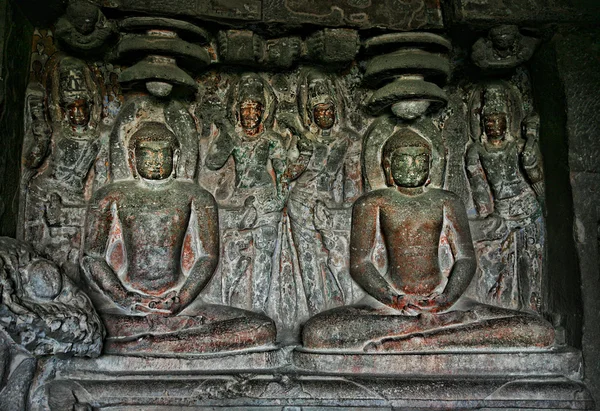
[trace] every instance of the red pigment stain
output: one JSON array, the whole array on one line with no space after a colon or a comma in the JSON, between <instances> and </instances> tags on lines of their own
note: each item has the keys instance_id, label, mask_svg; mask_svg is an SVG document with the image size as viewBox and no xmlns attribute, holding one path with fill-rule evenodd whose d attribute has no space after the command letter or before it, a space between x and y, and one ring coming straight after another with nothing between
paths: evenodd
<instances>
[{"instance_id":1,"label":"red pigment stain","mask_svg":"<svg viewBox=\"0 0 600 411\"><path fill-rule=\"evenodd\" d=\"M196 257L192 247L192 239L190 235L186 235L183 246L182 259L182 266L183 270L187 272L191 270L195 262Z\"/></svg>"}]
</instances>

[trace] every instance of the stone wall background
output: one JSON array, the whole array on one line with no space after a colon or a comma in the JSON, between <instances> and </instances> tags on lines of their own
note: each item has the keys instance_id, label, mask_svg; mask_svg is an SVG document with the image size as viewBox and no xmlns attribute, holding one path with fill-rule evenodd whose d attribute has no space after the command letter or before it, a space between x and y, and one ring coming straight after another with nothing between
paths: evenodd
<instances>
[{"instance_id":1,"label":"stone wall background","mask_svg":"<svg viewBox=\"0 0 600 411\"><path fill-rule=\"evenodd\" d=\"M29 69L28 65L32 41L33 27L22 12L12 1L2 0L0 5L0 152L0 235L14 237L17 229L18 199L20 172L21 166L20 162L24 129L24 112L25 90L27 85Z\"/></svg>"}]
</instances>

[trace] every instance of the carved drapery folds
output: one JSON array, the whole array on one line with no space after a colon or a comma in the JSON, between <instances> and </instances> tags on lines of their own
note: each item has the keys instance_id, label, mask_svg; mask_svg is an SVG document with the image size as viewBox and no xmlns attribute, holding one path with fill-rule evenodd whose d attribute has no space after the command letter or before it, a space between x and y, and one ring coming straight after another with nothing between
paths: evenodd
<instances>
[{"instance_id":1,"label":"carved drapery folds","mask_svg":"<svg viewBox=\"0 0 600 411\"><path fill-rule=\"evenodd\" d=\"M35 60L43 63L42 77L34 75L27 92L27 121L21 193L20 234L69 287L81 286L92 300L107 331L104 354L125 357L208 357L202 354L239 355L239 369L253 369L253 357L265 369L290 362L285 346L301 345L299 356L343 354L341 370L364 353L466 350L549 350L555 347L554 329L545 319L545 269L544 175L539 145L539 125L527 70L521 66L532 54L538 41L513 26L500 26L473 44L471 61L444 35L420 31L358 31L380 25L360 14L377 7L374 1L354 1L325 10L319 20L347 22L314 29L241 23L259 19L261 2L249 2L244 10L236 9L231 1L196 7L181 13L162 12L162 2L132 0L95 6L75 1L57 24L58 52ZM437 26L435 1L412 1L403 6L429 9L428 18L417 13L407 26L411 30ZM16 276L37 285L30 292L63 296L55 283L31 278L31 267ZM302 21L296 1L271 1L283 5ZM98 330L96 350L74 351L89 355L99 354ZM479 70L476 81L462 70ZM186 12L203 19L186 20ZM270 7L263 14L278 16Z\"/></svg>"}]
</instances>

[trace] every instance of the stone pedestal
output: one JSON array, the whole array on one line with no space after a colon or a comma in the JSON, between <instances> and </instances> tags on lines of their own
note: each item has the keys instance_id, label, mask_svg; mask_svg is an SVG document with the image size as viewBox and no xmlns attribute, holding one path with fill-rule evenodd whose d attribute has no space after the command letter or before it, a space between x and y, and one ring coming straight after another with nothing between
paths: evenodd
<instances>
[{"instance_id":1,"label":"stone pedestal","mask_svg":"<svg viewBox=\"0 0 600 411\"><path fill-rule=\"evenodd\" d=\"M593 400L581 381L581 353L570 349L552 351L487 353L481 352L398 354L334 354L313 353L300 349L274 349L269 351L240 353L227 355L205 355L192 358L155 358L104 356L97 360L75 359L66 360L52 359L40 361L37 380L31 390L33 410L68 410L78 403L84 409L120 411L141 410L295 410L311 411L333 409L357 410L502 409L593 409Z\"/></svg>"}]
</instances>

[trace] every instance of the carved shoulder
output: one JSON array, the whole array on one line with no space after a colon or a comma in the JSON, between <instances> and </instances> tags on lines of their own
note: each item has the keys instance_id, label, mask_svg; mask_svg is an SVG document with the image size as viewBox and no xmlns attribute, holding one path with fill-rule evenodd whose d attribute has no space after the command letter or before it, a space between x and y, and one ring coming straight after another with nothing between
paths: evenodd
<instances>
[{"instance_id":1,"label":"carved shoulder","mask_svg":"<svg viewBox=\"0 0 600 411\"><path fill-rule=\"evenodd\" d=\"M115 201L119 201L123 199L127 194L127 193L133 189L134 183L132 182L120 182L116 183L110 184L99 189L93 196L90 202L91 205L95 205L97 206L103 203L111 203Z\"/></svg>"}]
</instances>

